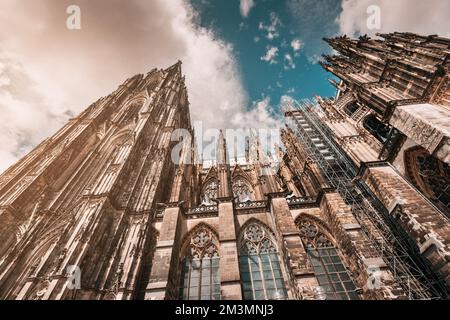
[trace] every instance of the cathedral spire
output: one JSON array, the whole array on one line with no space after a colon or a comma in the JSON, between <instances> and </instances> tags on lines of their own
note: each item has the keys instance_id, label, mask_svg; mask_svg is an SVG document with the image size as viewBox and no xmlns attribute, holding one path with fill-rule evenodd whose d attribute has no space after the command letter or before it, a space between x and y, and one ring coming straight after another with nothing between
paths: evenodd
<instances>
[{"instance_id":1,"label":"cathedral spire","mask_svg":"<svg viewBox=\"0 0 450 320\"><path fill-rule=\"evenodd\" d=\"M178 61L169 67L165 69L165 72L169 72L174 71L172 72L179 73L181 76L181 68L182 62L183 61L179 60Z\"/></svg>"},{"instance_id":2,"label":"cathedral spire","mask_svg":"<svg viewBox=\"0 0 450 320\"><path fill-rule=\"evenodd\" d=\"M220 130L217 147L216 159L218 165L223 165L228 163L228 156L226 140L225 138L222 130Z\"/></svg>"}]
</instances>

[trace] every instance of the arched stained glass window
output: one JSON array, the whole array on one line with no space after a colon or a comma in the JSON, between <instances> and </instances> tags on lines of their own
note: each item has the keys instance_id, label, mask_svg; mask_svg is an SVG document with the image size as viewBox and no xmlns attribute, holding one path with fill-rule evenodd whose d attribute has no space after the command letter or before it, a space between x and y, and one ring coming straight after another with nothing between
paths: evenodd
<instances>
[{"instance_id":1,"label":"arched stained glass window","mask_svg":"<svg viewBox=\"0 0 450 320\"><path fill-rule=\"evenodd\" d=\"M257 223L252 223L243 230L240 240L240 248L239 263L244 299L251 300L283 299L287 299L287 293L282 273L279 259L279 255L271 236L266 229Z\"/></svg>"},{"instance_id":2,"label":"arched stained glass window","mask_svg":"<svg viewBox=\"0 0 450 320\"><path fill-rule=\"evenodd\" d=\"M202 227L191 237L186 254L182 262L180 293L180 299L189 300L220 300L220 283L219 264L218 241L211 231L207 227Z\"/></svg>"},{"instance_id":3,"label":"arched stained glass window","mask_svg":"<svg viewBox=\"0 0 450 320\"><path fill-rule=\"evenodd\" d=\"M218 194L218 183L216 180L212 180L208 182L207 182L203 189L202 200L202 205L211 205L215 204L212 199L216 199Z\"/></svg>"},{"instance_id":4,"label":"arched stained glass window","mask_svg":"<svg viewBox=\"0 0 450 320\"><path fill-rule=\"evenodd\" d=\"M304 245L310 262L312 266L320 287L324 293L327 300L359 300L359 295L355 292L356 288L345 267L336 248L330 240L322 233L317 225L309 221L301 221L298 225L302 239Z\"/></svg>"},{"instance_id":5,"label":"arched stained glass window","mask_svg":"<svg viewBox=\"0 0 450 320\"><path fill-rule=\"evenodd\" d=\"M243 202L252 201L254 200L253 191L251 187L249 185L245 180L241 178L238 178L233 181L232 185L232 189L234 197L235 197L237 202Z\"/></svg>"}]
</instances>

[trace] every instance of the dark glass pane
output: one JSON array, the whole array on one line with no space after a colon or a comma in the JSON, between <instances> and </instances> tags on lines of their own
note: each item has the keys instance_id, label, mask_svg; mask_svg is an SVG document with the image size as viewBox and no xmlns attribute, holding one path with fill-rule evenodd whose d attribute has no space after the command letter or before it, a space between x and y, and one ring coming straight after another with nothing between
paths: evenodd
<instances>
[{"instance_id":1,"label":"dark glass pane","mask_svg":"<svg viewBox=\"0 0 450 320\"><path fill-rule=\"evenodd\" d=\"M250 273L246 272L242 272L241 275L241 277L242 281L246 282L250 282L251 280Z\"/></svg>"},{"instance_id":2,"label":"dark glass pane","mask_svg":"<svg viewBox=\"0 0 450 320\"><path fill-rule=\"evenodd\" d=\"M310 261L312 266L320 266L321 264L320 260L317 258L310 257Z\"/></svg>"},{"instance_id":3,"label":"dark glass pane","mask_svg":"<svg viewBox=\"0 0 450 320\"><path fill-rule=\"evenodd\" d=\"M249 259L248 256L243 256L245 255L239 257L239 262L243 265L241 266L247 265L248 259Z\"/></svg>"},{"instance_id":4,"label":"dark glass pane","mask_svg":"<svg viewBox=\"0 0 450 320\"><path fill-rule=\"evenodd\" d=\"M259 271L254 271L256 272L252 272L252 275L253 281L257 280L261 280L261 275Z\"/></svg>"},{"instance_id":5,"label":"dark glass pane","mask_svg":"<svg viewBox=\"0 0 450 320\"><path fill-rule=\"evenodd\" d=\"M269 289L265 292L267 292L267 295L268 299L275 299L276 297L276 290L272 289Z\"/></svg>"},{"instance_id":6,"label":"dark glass pane","mask_svg":"<svg viewBox=\"0 0 450 320\"><path fill-rule=\"evenodd\" d=\"M333 263L341 263L341 260L339 256L332 256L331 259Z\"/></svg>"},{"instance_id":7,"label":"dark glass pane","mask_svg":"<svg viewBox=\"0 0 450 320\"><path fill-rule=\"evenodd\" d=\"M339 282L340 283L334 283L335 290L338 292L343 291L344 291L344 289L343 285Z\"/></svg>"},{"instance_id":8,"label":"dark glass pane","mask_svg":"<svg viewBox=\"0 0 450 320\"><path fill-rule=\"evenodd\" d=\"M318 256L318 251L314 249L308 249L308 254L314 257L318 257L319 255Z\"/></svg>"},{"instance_id":9,"label":"dark glass pane","mask_svg":"<svg viewBox=\"0 0 450 320\"><path fill-rule=\"evenodd\" d=\"M317 275L317 279L319 283L319 284L323 284L328 283L328 277L325 275L319 275L318 277Z\"/></svg>"},{"instance_id":10,"label":"dark glass pane","mask_svg":"<svg viewBox=\"0 0 450 320\"><path fill-rule=\"evenodd\" d=\"M282 274L281 270L273 270L273 275L274 273L275 278L282 278Z\"/></svg>"},{"instance_id":11,"label":"dark glass pane","mask_svg":"<svg viewBox=\"0 0 450 320\"><path fill-rule=\"evenodd\" d=\"M353 283L351 282L344 282L344 287L347 289L345 290L352 291L356 289Z\"/></svg>"},{"instance_id":12,"label":"dark glass pane","mask_svg":"<svg viewBox=\"0 0 450 320\"><path fill-rule=\"evenodd\" d=\"M328 264L332 263L332 261L330 257L325 256L321 258L323 259L322 260L324 264Z\"/></svg>"},{"instance_id":13,"label":"dark glass pane","mask_svg":"<svg viewBox=\"0 0 450 320\"><path fill-rule=\"evenodd\" d=\"M272 280L267 280L266 279L265 284L266 289L271 289L275 288L275 282Z\"/></svg>"},{"instance_id":14,"label":"dark glass pane","mask_svg":"<svg viewBox=\"0 0 450 320\"><path fill-rule=\"evenodd\" d=\"M337 282L340 281L339 277L337 273L333 273L329 275L329 276L333 282Z\"/></svg>"},{"instance_id":15,"label":"dark glass pane","mask_svg":"<svg viewBox=\"0 0 450 320\"><path fill-rule=\"evenodd\" d=\"M271 257L271 261L276 262L278 262L279 261L278 256L278 254L271 254L270 257Z\"/></svg>"},{"instance_id":16,"label":"dark glass pane","mask_svg":"<svg viewBox=\"0 0 450 320\"><path fill-rule=\"evenodd\" d=\"M344 271L346 270L344 266L341 264L336 264L335 267L336 265L336 270L340 272L340 271Z\"/></svg>"},{"instance_id":17,"label":"dark glass pane","mask_svg":"<svg viewBox=\"0 0 450 320\"><path fill-rule=\"evenodd\" d=\"M252 289L252 284L249 282L243 282L242 284L244 292L245 291L251 291Z\"/></svg>"},{"instance_id":18,"label":"dark glass pane","mask_svg":"<svg viewBox=\"0 0 450 320\"><path fill-rule=\"evenodd\" d=\"M255 290L259 290L263 289L263 286L262 281L254 281L253 284L253 286Z\"/></svg>"},{"instance_id":19,"label":"dark glass pane","mask_svg":"<svg viewBox=\"0 0 450 320\"><path fill-rule=\"evenodd\" d=\"M255 291L255 300L264 300L265 298L264 291Z\"/></svg>"},{"instance_id":20,"label":"dark glass pane","mask_svg":"<svg viewBox=\"0 0 450 320\"><path fill-rule=\"evenodd\" d=\"M318 267L314 267L314 270L316 274L321 274L325 273L324 268L321 266L316 266Z\"/></svg>"},{"instance_id":21,"label":"dark glass pane","mask_svg":"<svg viewBox=\"0 0 450 320\"><path fill-rule=\"evenodd\" d=\"M253 292L251 291L244 291L244 299L248 300L252 300L254 299L253 294Z\"/></svg>"},{"instance_id":22,"label":"dark glass pane","mask_svg":"<svg viewBox=\"0 0 450 320\"><path fill-rule=\"evenodd\" d=\"M329 272L335 272L336 270L335 266L333 265L326 265L326 270Z\"/></svg>"},{"instance_id":23,"label":"dark glass pane","mask_svg":"<svg viewBox=\"0 0 450 320\"><path fill-rule=\"evenodd\" d=\"M340 279L343 281L350 281L350 278L348 274L346 273L348 272L341 272L343 273L339 273Z\"/></svg>"},{"instance_id":24,"label":"dark glass pane","mask_svg":"<svg viewBox=\"0 0 450 320\"><path fill-rule=\"evenodd\" d=\"M248 256L249 262L250 260L250 264L252 267L256 267L260 265L259 264L258 257L256 256Z\"/></svg>"},{"instance_id":25,"label":"dark glass pane","mask_svg":"<svg viewBox=\"0 0 450 320\"><path fill-rule=\"evenodd\" d=\"M277 289L283 289L283 291L285 287L284 284L284 280L282 279L277 279L275 282Z\"/></svg>"},{"instance_id":26,"label":"dark glass pane","mask_svg":"<svg viewBox=\"0 0 450 320\"><path fill-rule=\"evenodd\" d=\"M334 256L338 255L338 254L335 248L328 248L327 251L330 256Z\"/></svg>"}]
</instances>

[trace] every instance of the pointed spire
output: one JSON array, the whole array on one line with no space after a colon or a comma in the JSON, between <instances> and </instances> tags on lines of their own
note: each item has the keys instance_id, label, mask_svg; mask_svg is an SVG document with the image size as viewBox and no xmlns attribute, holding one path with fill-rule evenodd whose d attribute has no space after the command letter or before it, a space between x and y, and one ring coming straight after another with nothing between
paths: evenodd
<instances>
[{"instance_id":1,"label":"pointed spire","mask_svg":"<svg viewBox=\"0 0 450 320\"><path fill-rule=\"evenodd\" d=\"M176 70L177 68L181 70L182 61L180 60L178 60L178 61L169 67L165 69L165 71L169 71Z\"/></svg>"},{"instance_id":2,"label":"pointed spire","mask_svg":"<svg viewBox=\"0 0 450 320\"><path fill-rule=\"evenodd\" d=\"M228 157L226 141L224 134L222 130L220 130L217 147L217 163L218 165L223 164L228 164Z\"/></svg>"},{"instance_id":3,"label":"pointed spire","mask_svg":"<svg viewBox=\"0 0 450 320\"><path fill-rule=\"evenodd\" d=\"M246 163L250 163L250 137L246 137L245 146L245 157Z\"/></svg>"}]
</instances>

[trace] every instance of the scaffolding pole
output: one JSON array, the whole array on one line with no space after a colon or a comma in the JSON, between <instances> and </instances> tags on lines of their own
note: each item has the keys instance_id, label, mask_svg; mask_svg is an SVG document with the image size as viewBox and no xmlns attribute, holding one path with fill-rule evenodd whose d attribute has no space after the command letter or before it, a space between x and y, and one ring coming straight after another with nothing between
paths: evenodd
<instances>
[{"instance_id":1,"label":"scaffolding pole","mask_svg":"<svg viewBox=\"0 0 450 320\"><path fill-rule=\"evenodd\" d=\"M286 114L288 119L292 120L294 125L289 125L304 149L309 158L317 164L328 183L337 191L349 206L368 240L370 248L383 259L396 281L403 289L410 299L447 299L449 295L449 289L445 282L431 268L430 264L417 251L415 244L405 231L399 226L392 216L364 183L356 178L359 169L333 138L334 134L319 117L318 113L320 108L315 100L303 100L292 105Z\"/></svg>"}]
</instances>

